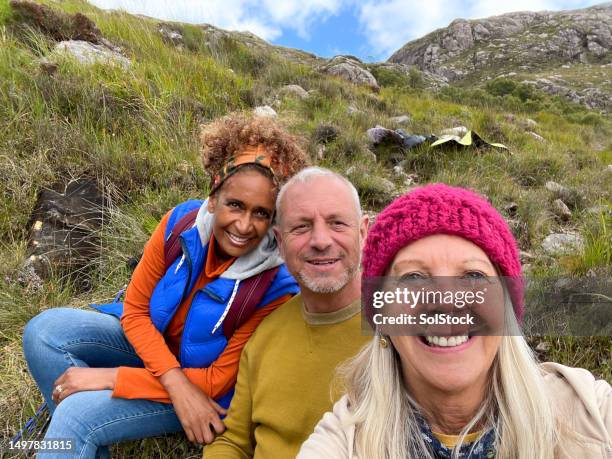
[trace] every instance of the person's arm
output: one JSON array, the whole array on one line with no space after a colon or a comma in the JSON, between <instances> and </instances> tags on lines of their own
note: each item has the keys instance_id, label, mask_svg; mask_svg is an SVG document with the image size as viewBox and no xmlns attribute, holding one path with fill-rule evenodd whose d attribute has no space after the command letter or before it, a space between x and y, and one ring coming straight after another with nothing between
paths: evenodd
<instances>
[{"instance_id":1,"label":"person's arm","mask_svg":"<svg viewBox=\"0 0 612 459\"><path fill-rule=\"evenodd\" d=\"M182 370L189 380L211 398L216 399L228 392L235 385L241 353L248 340L262 320L271 312L290 299L292 295L284 295L267 305L256 310L246 323L235 331L221 355L208 368L183 368ZM147 369L140 368L119 367L112 397L132 399L146 399L166 403L171 403L168 393L157 377L153 376Z\"/></svg>"},{"instance_id":2,"label":"person's arm","mask_svg":"<svg viewBox=\"0 0 612 459\"><path fill-rule=\"evenodd\" d=\"M332 412L325 413L323 417L316 426L314 431L302 445L296 459L317 459L321 458L332 459L346 459L350 457L349 454L353 447L354 425L346 425L347 421L348 413L346 397L343 397L335 404Z\"/></svg>"},{"instance_id":3,"label":"person's arm","mask_svg":"<svg viewBox=\"0 0 612 459\"><path fill-rule=\"evenodd\" d=\"M251 340L244 349L240 361L238 376L234 394L227 416L224 420L226 430L221 435L217 436L213 443L204 448L203 457L207 459L221 459L252 458L254 454L254 431L255 427L252 421L252 397L250 383L249 350L254 340Z\"/></svg>"},{"instance_id":4,"label":"person's arm","mask_svg":"<svg viewBox=\"0 0 612 459\"><path fill-rule=\"evenodd\" d=\"M123 314L121 318L121 324L127 338L144 364L146 369L155 376L159 377L172 368L181 368L179 363L168 347L162 334L157 329L151 319L149 302L156 285L165 273L164 246L164 235L166 226L170 213L169 211L162 219L145 246L143 255L133 274L130 282L126 291Z\"/></svg>"}]
</instances>

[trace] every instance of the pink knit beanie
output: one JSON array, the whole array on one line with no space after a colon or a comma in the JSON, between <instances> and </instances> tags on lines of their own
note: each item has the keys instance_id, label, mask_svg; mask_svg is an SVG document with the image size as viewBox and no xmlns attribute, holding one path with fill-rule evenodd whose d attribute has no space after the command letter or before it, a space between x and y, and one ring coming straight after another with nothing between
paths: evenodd
<instances>
[{"instance_id":1,"label":"pink knit beanie","mask_svg":"<svg viewBox=\"0 0 612 459\"><path fill-rule=\"evenodd\" d=\"M438 183L417 188L396 199L379 214L369 232L365 244L362 261L362 278L384 276L388 268L398 251L412 242L433 234L445 234L461 236L479 246L500 269L502 275L518 279L521 275L521 266L517 244L506 222L496 209L481 196L469 190ZM523 286L521 280L511 282L508 287L517 320L521 323L524 313Z\"/></svg>"}]
</instances>

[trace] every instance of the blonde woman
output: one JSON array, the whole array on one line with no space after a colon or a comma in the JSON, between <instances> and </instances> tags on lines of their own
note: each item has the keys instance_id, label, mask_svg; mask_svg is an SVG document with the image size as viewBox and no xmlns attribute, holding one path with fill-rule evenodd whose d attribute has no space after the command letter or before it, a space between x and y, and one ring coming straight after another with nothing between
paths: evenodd
<instances>
[{"instance_id":1,"label":"blonde woman","mask_svg":"<svg viewBox=\"0 0 612 459\"><path fill-rule=\"evenodd\" d=\"M461 459L466 458L612 458L612 389L607 382L595 379L588 371L552 363L538 364L522 336L489 336L450 332L436 333L432 336L387 336L379 333L346 367L347 394L336 403L332 413L326 413L298 454L298 458L422 459L429 458ZM393 276L412 281L444 278L467 279L472 282L496 278L500 281L500 301L509 311L514 327L521 322L524 311L521 282L511 282L504 286L500 276L507 280L520 278L521 270L516 243L501 215L483 198L468 190L437 184L416 189L396 200L379 215L367 238L363 259L363 282L378 276ZM366 315L374 327L371 298L363 297Z\"/></svg>"}]
</instances>

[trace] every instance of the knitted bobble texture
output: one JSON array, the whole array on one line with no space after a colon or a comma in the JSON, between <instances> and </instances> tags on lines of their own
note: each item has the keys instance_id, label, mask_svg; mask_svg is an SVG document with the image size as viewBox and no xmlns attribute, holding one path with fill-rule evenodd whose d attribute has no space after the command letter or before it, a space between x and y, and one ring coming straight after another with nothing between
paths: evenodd
<instances>
[{"instance_id":1,"label":"knitted bobble texture","mask_svg":"<svg viewBox=\"0 0 612 459\"><path fill-rule=\"evenodd\" d=\"M438 183L415 189L396 199L378 215L367 236L362 258L363 278L383 276L398 251L412 242L433 234L446 234L460 236L478 245L499 268L502 275L515 279L521 277L521 268L517 243L504 219L494 207L481 196L469 190ZM510 282L509 291L517 318L521 322L524 312L523 289L522 282Z\"/></svg>"}]
</instances>

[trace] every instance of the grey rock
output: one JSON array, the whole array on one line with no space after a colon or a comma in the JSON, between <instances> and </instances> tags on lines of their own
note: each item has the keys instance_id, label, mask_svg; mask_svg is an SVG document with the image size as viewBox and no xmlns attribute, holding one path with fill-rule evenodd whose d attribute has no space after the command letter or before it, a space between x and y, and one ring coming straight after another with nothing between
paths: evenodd
<instances>
[{"instance_id":1,"label":"grey rock","mask_svg":"<svg viewBox=\"0 0 612 459\"><path fill-rule=\"evenodd\" d=\"M292 84L293 85L287 85L282 87L279 91L281 95L289 96L293 96L301 99L305 99L309 97L309 93L304 89L301 86Z\"/></svg>"},{"instance_id":2,"label":"grey rock","mask_svg":"<svg viewBox=\"0 0 612 459\"><path fill-rule=\"evenodd\" d=\"M527 134L531 136L537 140L543 142L546 140L543 137L536 133L531 131L528 131Z\"/></svg>"},{"instance_id":3,"label":"grey rock","mask_svg":"<svg viewBox=\"0 0 612 459\"><path fill-rule=\"evenodd\" d=\"M561 96L566 98L575 103L583 105L590 109L596 109L605 111L612 109L612 95L604 91L600 88L595 87L577 88L571 88L564 84L557 83L545 78L539 78L534 81L524 79L523 83L532 85L536 87L540 90L550 95Z\"/></svg>"},{"instance_id":4,"label":"grey rock","mask_svg":"<svg viewBox=\"0 0 612 459\"><path fill-rule=\"evenodd\" d=\"M159 26L158 31L164 41L171 44L175 46L182 46L184 43L184 39L183 35L179 32L177 27L171 24L161 23Z\"/></svg>"},{"instance_id":5,"label":"grey rock","mask_svg":"<svg viewBox=\"0 0 612 459\"><path fill-rule=\"evenodd\" d=\"M540 342L539 342L535 348L536 351L540 353L545 353L549 351L551 347L550 343L549 343L542 341Z\"/></svg>"},{"instance_id":6,"label":"grey rock","mask_svg":"<svg viewBox=\"0 0 612 459\"><path fill-rule=\"evenodd\" d=\"M398 125L402 125L409 124L411 121L411 117L408 115L402 115L400 116L392 117L388 120L393 124Z\"/></svg>"},{"instance_id":7,"label":"grey rock","mask_svg":"<svg viewBox=\"0 0 612 459\"><path fill-rule=\"evenodd\" d=\"M366 85L377 91L380 89L375 77L366 69L362 66L360 61L356 58L344 56L336 56L320 68L326 74L338 76L352 83Z\"/></svg>"},{"instance_id":8,"label":"grey rock","mask_svg":"<svg viewBox=\"0 0 612 459\"><path fill-rule=\"evenodd\" d=\"M563 201L567 205L571 208L575 208L580 207L583 203L585 199L583 195L579 192L577 190L568 188L553 181L546 181L545 187L548 191L552 193L554 197Z\"/></svg>"},{"instance_id":9,"label":"grey rock","mask_svg":"<svg viewBox=\"0 0 612 459\"><path fill-rule=\"evenodd\" d=\"M552 181L547 181L545 184L545 188L556 196L562 199L563 198L570 195L570 189L556 182Z\"/></svg>"},{"instance_id":10,"label":"grey rock","mask_svg":"<svg viewBox=\"0 0 612 459\"><path fill-rule=\"evenodd\" d=\"M319 124L316 129L314 133L314 138L315 142L319 143L326 144L335 140L336 140L339 134L338 128L331 124Z\"/></svg>"},{"instance_id":11,"label":"grey rock","mask_svg":"<svg viewBox=\"0 0 612 459\"><path fill-rule=\"evenodd\" d=\"M270 117L274 118L277 117L277 112L271 107L267 105L263 105L265 106L259 106L255 108L253 112L255 116Z\"/></svg>"},{"instance_id":12,"label":"grey rock","mask_svg":"<svg viewBox=\"0 0 612 459\"><path fill-rule=\"evenodd\" d=\"M580 235L576 233L555 233L547 236L542 243L542 247L546 254L553 256L565 255L568 254L580 252L584 247L584 238Z\"/></svg>"},{"instance_id":13,"label":"grey rock","mask_svg":"<svg viewBox=\"0 0 612 459\"><path fill-rule=\"evenodd\" d=\"M53 75L57 72L58 68L58 64L54 62L53 62L46 58L42 58L39 62L39 65L42 71L48 75Z\"/></svg>"},{"instance_id":14,"label":"grey rock","mask_svg":"<svg viewBox=\"0 0 612 459\"><path fill-rule=\"evenodd\" d=\"M571 210L568 207L561 199L555 199L552 204L553 213L563 221L568 221L572 216Z\"/></svg>"},{"instance_id":15,"label":"grey rock","mask_svg":"<svg viewBox=\"0 0 612 459\"><path fill-rule=\"evenodd\" d=\"M564 66L577 65L609 64L612 58L612 3L608 2L588 8L562 11L516 12L475 20L457 19L444 28L439 29L421 38L409 42L392 54L387 63L409 66L416 65L419 69L445 78L448 83L468 79L484 81L492 67L501 67L507 76L516 68L527 71L556 67L563 61ZM542 90L553 92L595 110L612 111L612 89L608 86L594 87L592 92L587 92L581 83L553 84Z\"/></svg>"},{"instance_id":16,"label":"grey rock","mask_svg":"<svg viewBox=\"0 0 612 459\"><path fill-rule=\"evenodd\" d=\"M357 108L353 105L349 105L347 108L347 114L352 116L355 115L363 113L362 111Z\"/></svg>"},{"instance_id":17,"label":"grey rock","mask_svg":"<svg viewBox=\"0 0 612 459\"><path fill-rule=\"evenodd\" d=\"M402 143L402 137L394 131L390 129L385 128L382 126L378 125L373 128L367 129L366 133L369 140L375 146L380 144L387 140L390 140L396 143Z\"/></svg>"},{"instance_id":18,"label":"grey rock","mask_svg":"<svg viewBox=\"0 0 612 459\"><path fill-rule=\"evenodd\" d=\"M535 120L528 118L526 119L525 120L525 126L528 128L533 129L537 127L538 125L538 124Z\"/></svg>"},{"instance_id":19,"label":"grey rock","mask_svg":"<svg viewBox=\"0 0 612 459\"><path fill-rule=\"evenodd\" d=\"M378 183L381 189L386 193L390 194L394 193L395 189L395 185L389 180L385 178L379 178L379 183Z\"/></svg>"},{"instance_id":20,"label":"grey rock","mask_svg":"<svg viewBox=\"0 0 612 459\"><path fill-rule=\"evenodd\" d=\"M397 165L393 167L393 172L395 176L402 179L406 179L407 178L407 174L406 173L401 165Z\"/></svg>"},{"instance_id":21,"label":"grey rock","mask_svg":"<svg viewBox=\"0 0 612 459\"><path fill-rule=\"evenodd\" d=\"M99 45L84 41L70 40L58 43L55 47L53 52L56 54L67 54L73 56L76 60L85 65L91 65L99 62L111 65L116 65L127 70L131 65L130 60L118 52L103 45Z\"/></svg>"},{"instance_id":22,"label":"grey rock","mask_svg":"<svg viewBox=\"0 0 612 459\"><path fill-rule=\"evenodd\" d=\"M32 256L28 258L22 266L18 273L17 282L28 291L40 291L44 285L44 281L36 271L36 256Z\"/></svg>"}]
</instances>

